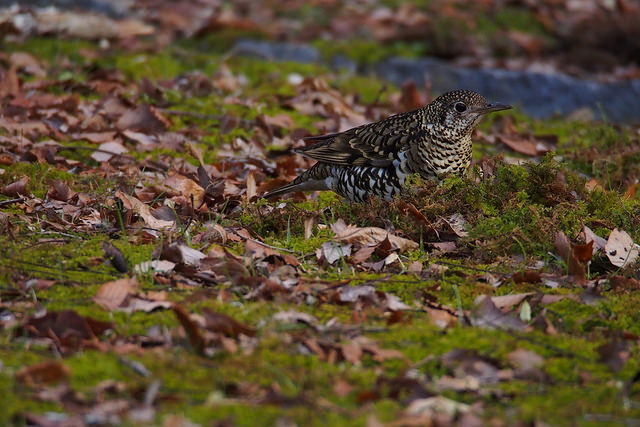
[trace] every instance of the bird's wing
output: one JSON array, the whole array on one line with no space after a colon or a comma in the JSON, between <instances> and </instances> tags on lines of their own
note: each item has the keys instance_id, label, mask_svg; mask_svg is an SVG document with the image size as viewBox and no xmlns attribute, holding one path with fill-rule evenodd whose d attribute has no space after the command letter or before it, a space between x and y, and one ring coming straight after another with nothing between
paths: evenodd
<instances>
[{"instance_id":1,"label":"bird's wing","mask_svg":"<svg viewBox=\"0 0 640 427\"><path fill-rule=\"evenodd\" d=\"M419 121L407 113L390 117L379 122L368 124L351 129L344 132L305 138L318 143L295 152L326 163L347 166L354 165L387 166L392 164L394 154L418 140L424 137L424 131Z\"/></svg>"}]
</instances>

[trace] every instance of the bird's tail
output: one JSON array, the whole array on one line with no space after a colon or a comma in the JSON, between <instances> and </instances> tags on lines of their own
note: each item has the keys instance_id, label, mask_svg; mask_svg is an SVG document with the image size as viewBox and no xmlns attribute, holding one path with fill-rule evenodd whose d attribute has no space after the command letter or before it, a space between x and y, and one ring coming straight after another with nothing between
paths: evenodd
<instances>
[{"instance_id":1,"label":"bird's tail","mask_svg":"<svg viewBox=\"0 0 640 427\"><path fill-rule=\"evenodd\" d=\"M331 189L331 167L323 163L319 162L296 178L290 183L269 192L265 193L262 197L266 199L270 199L278 197L288 193L300 191L307 191L330 190Z\"/></svg>"},{"instance_id":2,"label":"bird's tail","mask_svg":"<svg viewBox=\"0 0 640 427\"><path fill-rule=\"evenodd\" d=\"M272 199L292 192L303 191L307 191L326 190L330 189L325 181L326 180L316 180L312 179L300 182L300 180L304 175L297 178L292 182L269 192L265 193L262 197L266 199Z\"/></svg>"}]
</instances>

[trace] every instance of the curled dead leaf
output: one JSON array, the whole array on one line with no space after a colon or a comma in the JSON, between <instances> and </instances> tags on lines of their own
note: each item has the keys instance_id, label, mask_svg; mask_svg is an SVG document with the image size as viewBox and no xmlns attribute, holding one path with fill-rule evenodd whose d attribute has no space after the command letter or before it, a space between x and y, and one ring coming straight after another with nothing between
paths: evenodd
<instances>
[{"instance_id":1,"label":"curled dead leaf","mask_svg":"<svg viewBox=\"0 0 640 427\"><path fill-rule=\"evenodd\" d=\"M0 191L3 195L10 196L26 195L27 193L26 186L30 179L26 175L20 179L3 187L1 191Z\"/></svg>"},{"instance_id":2,"label":"curled dead leaf","mask_svg":"<svg viewBox=\"0 0 640 427\"><path fill-rule=\"evenodd\" d=\"M132 210L137 213L150 228L159 229L169 229L175 226L175 221L168 221L155 218L152 214L149 206L133 196L130 196L118 190L115 195L117 198L121 199L126 209Z\"/></svg>"},{"instance_id":3,"label":"curled dead leaf","mask_svg":"<svg viewBox=\"0 0 640 427\"><path fill-rule=\"evenodd\" d=\"M392 246L392 249L402 252L409 250L415 250L420 246L417 242L391 234L382 228L374 227L359 227L351 225L346 225L343 220L339 220L330 227L334 231L336 240L362 246L378 245L386 239L388 239Z\"/></svg>"}]
</instances>

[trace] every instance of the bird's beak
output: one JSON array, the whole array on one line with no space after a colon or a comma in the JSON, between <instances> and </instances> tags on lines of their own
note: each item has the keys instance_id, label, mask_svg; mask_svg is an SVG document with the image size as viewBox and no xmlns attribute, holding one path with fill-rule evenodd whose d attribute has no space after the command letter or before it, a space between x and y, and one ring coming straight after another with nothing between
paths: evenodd
<instances>
[{"instance_id":1,"label":"bird's beak","mask_svg":"<svg viewBox=\"0 0 640 427\"><path fill-rule=\"evenodd\" d=\"M512 106L504 104L498 103L488 103L486 106L477 108L472 111L478 114L485 114L498 111L510 109L512 108Z\"/></svg>"}]
</instances>

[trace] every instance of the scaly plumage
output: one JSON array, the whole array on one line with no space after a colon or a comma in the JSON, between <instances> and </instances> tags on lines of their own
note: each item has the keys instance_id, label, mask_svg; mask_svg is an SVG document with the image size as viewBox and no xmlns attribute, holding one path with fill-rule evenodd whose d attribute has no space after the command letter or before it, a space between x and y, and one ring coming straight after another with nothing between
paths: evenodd
<instances>
[{"instance_id":1,"label":"scaly plumage","mask_svg":"<svg viewBox=\"0 0 640 427\"><path fill-rule=\"evenodd\" d=\"M483 116L488 113L512 108L507 105L488 102L481 94L467 90L458 90L443 94L423 108L389 117L381 121L353 128L344 132L306 138L317 143L295 152L319 161L314 166L300 175L291 183L265 194L266 199L297 191L331 190L351 201L363 201L372 196L389 200L403 189L406 177L417 174L424 178L430 179L449 174L463 174L471 162L472 148L471 134Z\"/></svg>"}]
</instances>

